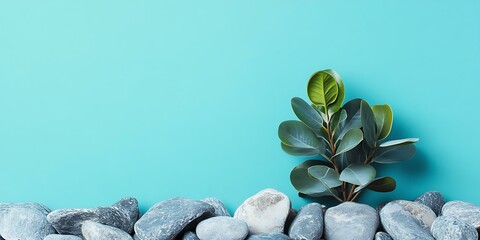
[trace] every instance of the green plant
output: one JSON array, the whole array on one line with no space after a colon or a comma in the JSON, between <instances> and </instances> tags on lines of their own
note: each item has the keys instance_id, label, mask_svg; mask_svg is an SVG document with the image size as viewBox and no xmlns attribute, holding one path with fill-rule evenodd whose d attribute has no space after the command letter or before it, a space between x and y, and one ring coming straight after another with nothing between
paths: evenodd
<instances>
[{"instance_id":1,"label":"green plant","mask_svg":"<svg viewBox=\"0 0 480 240\"><path fill-rule=\"evenodd\" d=\"M290 101L294 112L301 121L293 120L282 122L279 126L278 134L281 141L281 147L286 153L297 156L321 156L320 160L308 160L295 167L290 174L290 181L301 197L333 197L341 202L348 201L354 201L364 189L382 192L394 191L397 182L391 177L376 177L376 171L372 164L389 164L409 160L415 153L416 149L414 144L419 139L413 138L385 141L391 131L393 120L393 114L389 105L376 105L372 107L365 101L361 99L353 99L342 106L345 96L345 88L340 76L333 70L324 70L315 73L310 79L307 86L307 93L312 105L300 98L295 97Z\"/></svg>"}]
</instances>

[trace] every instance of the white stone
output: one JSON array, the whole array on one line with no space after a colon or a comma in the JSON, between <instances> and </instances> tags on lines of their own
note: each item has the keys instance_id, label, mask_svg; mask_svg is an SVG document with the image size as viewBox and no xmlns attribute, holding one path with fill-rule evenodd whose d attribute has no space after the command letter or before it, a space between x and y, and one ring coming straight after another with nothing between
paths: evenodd
<instances>
[{"instance_id":1,"label":"white stone","mask_svg":"<svg viewBox=\"0 0 480 240\"><path fill-rule=\"evenodd\" d=\"M261 191L244 201L236 211L233 217L242 220L248 224L250 234L277 233L283 233L284 231L285 222L289 213L291 205L289 198L284 194L274 189L266 189Z\"/></svg>"},{"instance_id":2,"label":"white stone","mask_svg":"<svg viewBox=\"0 0 480 240\"><path fill-rule=\"evenodd\" d=\"M324 237L328 240L372 240L374 237L379 224L379 217L376 210L368 205L351 202L344 202L335 207L327 209L324 219L325 223Z\"/></svg>"},{"instance_id":3,"label":"white stone","mask_svg":"<svg viewBox=\"0 0 480 240\"><path fill-rule=\"evenodd\" d=\"M243 240L247 237L249 232L247 224L242 220L226 216L217 216L205 220L199 223L196 228L196 234L200 240Z\"/></svg>"},{"instance_id":4,"label":"white stone","mask_svg":"<svg viewBox=\"0 0 480 240\"><path fill-rule=\"evenodd\" d=\"M133 238L127 233L121 229L91 221L87 221L82 224L81 229L83 237L87 240L133 240Z\"/></svg>"}]
</instances>

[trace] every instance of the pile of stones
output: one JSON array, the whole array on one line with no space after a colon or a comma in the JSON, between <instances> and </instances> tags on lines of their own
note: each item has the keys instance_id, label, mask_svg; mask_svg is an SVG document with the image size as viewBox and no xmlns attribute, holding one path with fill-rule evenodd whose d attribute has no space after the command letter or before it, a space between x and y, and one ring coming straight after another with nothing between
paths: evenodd
<instances>
[{"instance_id":1,"label":"pile of stones","mask_svg":"<svg viewBox=\"0 0 480 240\"><path fill-rule=\"evenodd\" d=\"M472 204L460 201L446 202L439 192L427 192L413 201L399 200L380 205L376 209L364 204L346 202L327 209L319 203L309 203L298 211L292 209L289 198L284 194L273 189L265 189L244 201L237 209L232 217L221 201L215 198L196 200L181 198L174 198L157 203L141 216L136 198L125 198L110 206L91 209L62 209L51 211L45 206L35 203L0 203L0 240L117 240L245 240L281 240L285 239L304 240L317 240L321 239L334 240L385 240L392 239L399 240L422 239L477 240L480 226L480 207Z\"/></svg>"}]
</instances>

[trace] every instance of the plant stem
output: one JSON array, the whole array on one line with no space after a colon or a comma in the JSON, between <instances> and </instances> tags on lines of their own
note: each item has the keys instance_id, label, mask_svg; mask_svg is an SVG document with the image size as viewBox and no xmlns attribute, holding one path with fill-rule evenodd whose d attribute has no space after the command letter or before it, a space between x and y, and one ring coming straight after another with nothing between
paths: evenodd
<instances>
[{"instance_id":1,"label":"plant stem","mask_svg":"<svg viewBox=\"0 0 480 240\"><path fill-rule=\"evenodd\" d=\"M349 200L347 201L354 201L350 199L354 196L353 195L354 190L356 186L357 185L351 184L351 186L349 194L347 199Z\"/></svg>"},{"instance_id":2,"label":"plant stem","mask_svg":"<svg viewBox=\"0 0 480 240\"><path fill-rule=\"evenodd\" d=\"M325 106L326 122L327 125L326 130L328 138L330 150L332 158L330 158L330 163L334 166L335 170L338 174L340 174L340 170L337 165L333 157L336 153L336 148L335 143L333 139L333 135L331 129L330 121L330 117L328 111L327 106ZM341 202L348 201L347 194L346 186L346 182L342 182L342 191L343 199L339 198L339 197L332 193L332 194L337 200Z\"/></svg>"},{"instance_id":3,"label":"plant stem","mask_svg":"<svg viewBox=\"0 0 480 240\"><path fill-rule=\"evenodd\" d=\"M362 191L364 189L361 190L354 195L354 197L349 201L352 201L353 202L359 195Z\"/></svg>"}]
</instances>

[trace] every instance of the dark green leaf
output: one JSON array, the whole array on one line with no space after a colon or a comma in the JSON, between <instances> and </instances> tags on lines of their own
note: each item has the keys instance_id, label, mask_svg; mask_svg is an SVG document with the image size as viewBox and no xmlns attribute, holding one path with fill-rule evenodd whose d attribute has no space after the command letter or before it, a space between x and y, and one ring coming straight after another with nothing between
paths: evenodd
<instances>
[{"instance_id":1,"label":"dark green leaf","mask_svg":"<svg viewBox=\"0 0 480 240\"><path fill-rule=\"evenodd\" d=\"M414 143L418 141L420 139L416 138L406 138L408 139L393 140L385 142L381 144L380 143L380 147L386 147L396 145L400 145L406 143Z\"/></svg>"},{"instance_id":2,"label":"dark green leaf","mask_svg":"<svg viewBox=\"0 0 480 240\"><path fill-rule=\"evenodd\" d=\"M331 104L334 103L337 98L338 94L338 85L336 81L332 75L328 72L324 70L325 71L319 71L312 75L308 83L307 88L307 92L310 99L315 105L320 105L326 107Z\"/></svg>"},{"instance_id":3,"label":"dark green leaf","mask_svg":"<svg viewBox=\"0 0 480 240\"><path fill-rule=\"evenodd\" d=\"M339 179L342 181L357 185L362 185L370 183L375 177L376 175L376 171L371 165L365 164L354 164L350 165L341 172L340 177Z\"/></svg>"},{"instance_id":4,"label":"dark green leaf","mask_svg":"<svg viewBox=\"0 0 480 240\"><path fill-rule=\"evenodd\" d=\"M342 109L342 110L339 111L334 113L330 121L330 128L332 132L336 132L335 131L340 123L345 121L347 117L347 115L346 111Z\"/></svg>"},{"instance_id":5,"label":"dark green leaf","mask_svg":"<svg viewBox=\"0 0 480 240\"><path fill-rule=\"evenodd\" d=\"M337 149L335 156L348 151L352 149L358 145L363 139L363 134L361 130L359 129L350 129L344 136L341 141Z\"/></svg>"},{"instance_id":6,"label":"dark green leaf","mask_svg":"<svg viewBox=\"0 0 480 240\"><path fill-rule=\"evenodd\" d=\"M338 138L342 138L344 134L348 131L353 128L361 128L362 126L361 113L361 99L353 99L345 104L342 108L346 111L347 115L347 119L339 124L339 129L340 129Z\"/></svg>"},{"instance_id":7,"label":"dark green leaf","mask_svg":"<svg viewBox=\"0 0 480 240\"><path fill-rule=\"evenodd\" d=\"M381 177L383 178L378 178L376 179L367 186L366 185L367 189L378 192L388 192L393 191L396 187L396 181L391 177Z\"/></svg>"},{"instance_id":8,"label":"dark green leaf","mask_svg":"<svg viewBox=\"0 0 480 240\"><path fill-rule=\"evenodd\" d=\"M416 151L416 149L413 143L403 143L405 144L386 146L388 147L379 147L375 152L375 153L373 157L373 162L385 164L399 162L408 160L413 157Z\"/></svg>"},{"instance_id":9,"label":"dark green leaf","mask_svg":"<svg viewBox=\"0 0 480 240\"><path fill-rule=\"evenodd\" d=\"M325 185L321 182L311 177L308 173L308 168L312 166L323 165L328 165L328 163L323 161L313 160L308 160L297 166L291 171L290 178L292 184L296 190L304 194L310 195L311 194L316 194L324 192L328 190Z\"/></svg>"},{"instance_id":10,"label":"dark green leaf","mask_svg":"<svg viewBox=\"0 0 480 240\"><path fill-rule=\"evenodd\" d=\"M377 129L378 140L382 140L386 138L390 133L392 127L393 121L393 113L389 105L385 104L386 105L374 105L372 108L375 118Z\"/></svg>"},{"instance_id":11,"label":"dark green leaf","mask_svg":"<svg viewBox=\"0 0 480 240\"><path fill-rule=\"evenodd\" d=\"M284 144L288 146L299 148L310 149L316 149L320 152L325 152L325 145L323 141L319 141L318 139L311 129L307 127L304 123L299 121L291 120L287 121L281 123L279 127L278 133L279 137Z\"/></svg>"},{"instance_id":12,"label":"dark green leaf","mask_svg":"<svg viewBox=\"0 0 480 240\"><path fill-rule=\"evenodd\" d=\"M299 148L286 145L283 143L281 143L281 147L283 151L291 155L298 156L315 156L321 154L319 150L318 149L306 148Z\"/></svg>"},{"instance_id":13,"label":"dark green leaf","mask_svg":"<svg viewBox=\"0 0 480 240\"><path fill-rule=\"evenodd\" d=\"M359 144L356 147L349 151L338 155L334 160L341 171L347 167L349 165L355 163L362 163L364 162L366 158L366 154L363 150L363 142Z\"/></svg>"},{"instance_id":14,"label":"dark green leaf","mask_svg":"<svg viewBox=\"0 0 480 240\"><path fill-rule=\"evenodd\" d=\"M323 183L326 188L333 188L342 185L342 183L339 179L339 174L332 168L325 166L319 165L315 165L317 166L312 166L308 168L308 174L315 179Z\"/></svg>"},{"instance_id":15,"label":"dark green leaf","mask_svg":"<svg viewBox=\"0 0 480 240\"><path fill-rule=\"evenodd\" d=\"M371 108L367 102L362 100L361 105L361 112L362 126L365 140L370 147L376 147L376 145L377 137L376 139L377 133L375 119L373 112Z\"/></svg>"},{"instance_id":16,"label":"dark green leaf","mask_svg":"<svg viewBox=\"0 0 480 240\"><path fill-rule=\"evenodd\" d=\"M291 101L292 108L297 117L309 127L313 130L315 131L319 131L319 130L323 125L323 121L319 113L309 104L302 99L297 97L293 97Z\"/></svg>"}]
</instances>

